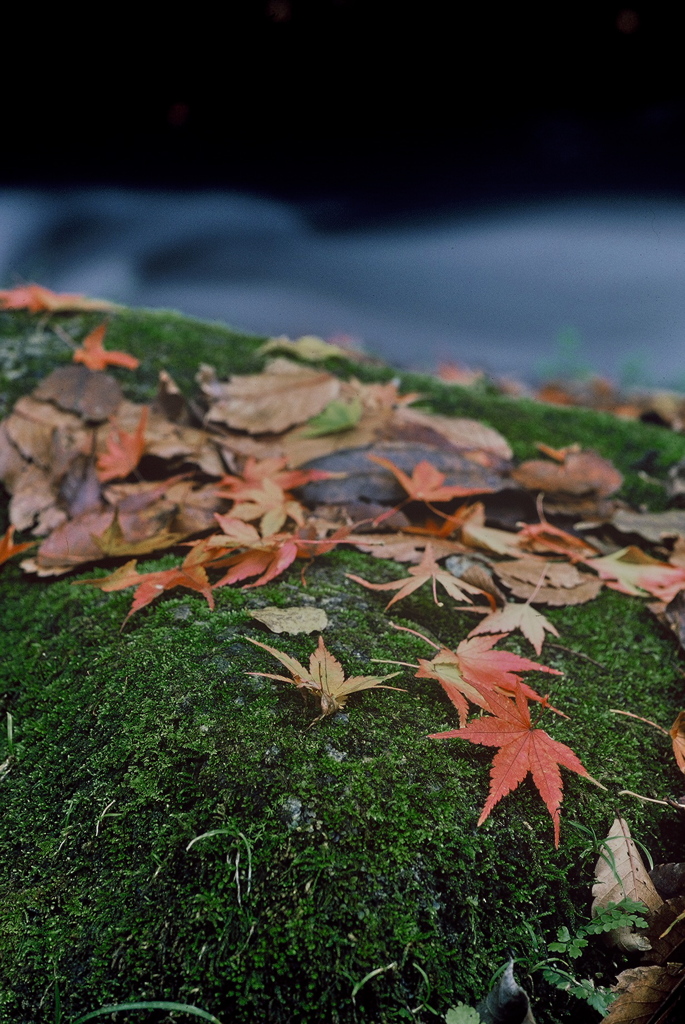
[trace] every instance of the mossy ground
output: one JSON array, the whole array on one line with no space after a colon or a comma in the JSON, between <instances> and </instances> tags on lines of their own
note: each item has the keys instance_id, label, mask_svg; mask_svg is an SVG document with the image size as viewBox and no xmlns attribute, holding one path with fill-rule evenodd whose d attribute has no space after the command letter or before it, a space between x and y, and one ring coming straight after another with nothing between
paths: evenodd
<instances>
[{"instance_id":1,"label":"mossy ground","mask_svg":"<svg viewBox=\"0 0 685 1024\"><path fill-rule=\"evenodd\" d=\"M108 594L64 580L27 579L13 562L4 567L0 581L4 628L0 635L3 707L14 717L14 747L0 739L0 760L14 756L2 783L3 808L0 832L0 1024L53 1022L56 984L66 1022L97 1006L126 1000L167 999L201 1006L226 1021L361 1022L434 1021L458 1000L475 1003L511 950L524 966L537 960L533 937L550 941L562 923L572 929L587 916L595 852L578 823L602 838L619 810L657 861L682 859L683 826L670 810L617 795L621 789L658 797L683 789L668 746L655 731L609 711L622 707L668 726L683 705L682 665L674 644L639 600L608 591L587 606L548 611L566 650L546 645L542 660L565 675L529 677L573 717L545 721L553 736L571 746L608 793L566 772L561 845L554 851L550 816L529 781L500 803L481 828L475 826L487 793L491 749L425 737L457 725L453 709L437 684L405 672L392 681L407 691L370 691L351 697L347 710L307 728L316 711L290 686L245 673L277 670L272 658L243 639L256 637L305 661L315 646L314 637L274 637L257 626L247 609L266 604L317 603L330 615L324 641L350 674L391 671L371 658L413 661L429 652L420 639L390 629L383 596L364 591L343 575L351 571L375 580L398 578L398 567L342 548L315 561L301 586L299 564L270 586L255 590L221 589L213 613L198 595L174 590L121 628L131 593ZM555 409L407 377L406 386L422 392L435 411L478 417L503 431L520 457L533 455L535 440L557 445L578 441L612 458L626 475L625 496L658 508L662 493L630 468L650 449L657 450L660 473L685 454L684 437L580 410ZM119 376L129 397L148 398L163 366L188 393L199 361L212 362L221 374L259 370L258 340L172 314L126 311L112 320L106 344L138 354L142 368ZM7 407L70 353L34 316L0 314L0 347L11 353L1 395ZM454 646L473 625L472 617L433 605L428 588L400 604L393 619ZM584 1004L546 988L536 972L536 1015L541 1024L598 1019ZM579 962L578 975L608 978L625 964L598 944ZM386 380L393 371L334 362L330 369ZM121 1022L188 1020L154 1011L117 1015ZM76 331L99 321L81 316L61 323ZM531 656L528 643L511 636L506 648ZM150 566L165 567L178 560L168 553ZM352 998L354 985L377 972Z\"/></svg>"}]
</instances>

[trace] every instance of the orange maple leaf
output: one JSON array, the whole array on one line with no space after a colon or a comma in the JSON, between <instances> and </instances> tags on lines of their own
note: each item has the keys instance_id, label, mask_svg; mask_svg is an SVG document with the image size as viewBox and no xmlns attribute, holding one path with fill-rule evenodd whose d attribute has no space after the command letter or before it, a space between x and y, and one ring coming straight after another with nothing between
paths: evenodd
<instances>
[{"instance_id":1,"label":"orange maple leaf","mask_svg":"<svg viewBox=\"0 0 685 1024\"><path fill-rule=\"evenodd\" d=\"M517 545L521 550L535 552L550 552L567 557L573 563L591 557L597 553L597 549L581 538L575 536L544 521L537 524L526 524L517 534Z\"/></svg>"},{"instance_id":2,"label":"orange maple leaf","mask_svg":"<svg viewBox=\"0 0 685 1024\"><path fill-rule=\"evenodd\" d=\"M262 672L250 672L249 675L262 676L292 683L302 690L315 694L320 700L322 714L315 721L333 713L344 707L348 698L351 693L371 688L399 689L397 687L383 686L384 680L397 676L398 672L383 676L355 676L345 680L343 668L340 663L326 648L321 635L316 650L310 657L309 670L289 655L249 637L243 638L267 651L284 665L290 673L291 678L282 675Z\"/></svg>"},{"instance_id":3,"label":"orange maple leaf","mask_svg":"<svg viewBox=\"0 0 685 1024\"><path fill-rule=\"evenodd\" d=\"M514 700L493 694L490 699L494 714L473 720L465 727L429 735L433 739L458 738L477 744L496 746L500 748L493 760L490 776L491 780L489 794L477 824L483 824L496 804L506 795L516 789L529 772L552 818L554 825L555 848L559 845L560 806L563 799L563 784L559 766L565 767L601 786L588 772L572 750L532 724L527 702L519 685Z\"/></svg>"},{"instance_id":4,"label":"orange maple leaf","mask_svg":"<svg viewBox=\"0 0 685 1024\"><path fill-rule=\"evenodd\" d=\"M26 309L32 313L40 312L87 311L109 311L117 308L115 304L105 300L89 299L80 294L58 293L36 284L30 284L7 290L0 290L0 308L11 309Z\"/></svg>"},{"instance_id":5,"label":"orange maple leaf","mask_svg":"<svg viewBox=\"0 0 685 1024\"><path fill-rule=\"evenodd\" d=\"M458 485L450 486L443 486L446 476L429 462L425 460L420 461L414 468L411 477L388 459L374 455L367 455L368 459L384 467L392 473L407 493L410 500L420 501L429 503L438 502L448 502L454 498L486 492L493 489L482 486L476 487L466 487Z\"/></svg>"},{"instance_id":6,"label":"orange maple leaf","mask_svg":"<svg viewBox=\"0 0 685 1024\"><path fill-rule=\"evenodd\" d=\"M73 361L83 363L89 369L93 371L102 371L109 365L118 366L132 370L136 369L139 365L139 359L129 354L115 350L108 351L103 346L103 341L107 328L107 324L103 323L92 331L84 338L82 346L76 349L73 354Z\"/></svg>"},{"instance_id":7,"label":"orange maple leaf","mask_svg":"<svg viewBox=\"0 0 685 1024\"><path fill-rule=\"evenodd\" d=\"M541 653L545 631L549 632L558 637L559 633L554 625L541 613L531 606L530 602L523 603L509 602L503 608L497 609L486 616L467 636L472 637L480 634L497 633L507 633L519 629L533 646L538 657Z\"/></svg>"},{"instance_id":8,"label":"orange maple leaf","mask_svg":"<svg viewBox=\"0 0 685 1024\"><path fill-rule=\"evenodd\" d=\"M248 488L241 488L240 493L245 500L236 503L231 510L231 516L248 522L260 518L260 528L264 536L276 533L284 524L287 518L293 519L300 527L304 525L304 517L305 511L302 505L273 481L267 478L261 481L259 486Z\"/></svg>"},{"instance_id":9,"label":"orange maple leaf","mask_svg":"<svg viewBox=\"0 0 685 1024\"><path fill-rule=\"evenodd\" d=\"M464 600L471 603L471 599L463 592L478 594L484 593L480 589L454 577L449 571L441 569L435 558L431 544L427 542L421 563L408 569L410 576L386 583L371 583L353 574L346 574L347 577L372 590L399 590L386 606L386 610L393 604L407 596L431 579L432 583L434 600L437 605L442 606L442 602L437 601L436 584L440 583L450 596L458 600Z\"/></svg>"},{"instance_id":10,"label":"orange maple leaf","mask_svg":"<svg viewBox=\"0 0 685 1024\"><path fill-rule=\"evenodd\" d=\"M97 464L97 475L100 482L105 482L115 479L124 479L136 468L143 454L145 445L145 432L149 411L147 405L143 410L135 433L129 433L121 430L113 424L107 439L107 450L98 457Z\"/></svg>"},{"instance_id":11,"label":"orange maple leaf","mask_svg":"<svg viewBox=\"0 0 685 1024\"><path fill-rule=\"evenodd\" d=\"M208 548L221 547L225 550L244 548L241 552L217 559L212 566L216 568L229 566L228 572L212 587L216 589L255 576L260 577L244 588L249 588L266 584L279 575L294 561L298 554L298 545L292 534L284 533L272 534L265 537L259 533L255 527L229 515L214 514L223 532L207 539Z\"/></svg>"},{"instance_id":12,"label":"orange maple leaf","mask_svg":"<svg viewBox=\"0 0 685 1024\"><path fill-rule=\"evenodd\" d=\"M0 564L2 564L18 554L34 546L38 542L36 541L14 544L13 539L15 528L14 526L9 526L6 532L0 539Z\"/></svg>"},{"instance_id":13,"label":"orange maple leaf","mask_svg":"<svg viewBox=\"0 0 685 1024\"><path fill-rule=\"evenodd\" d=\"M217 484L217 493L222 497L232 498L235 502L244 498L245 492L261 485L264 480L269 480L286 492L312 481L328 479L335 474L322 470L287 469L287 457L275 457L258 460L251 456L247 459L241 475L226 474Z\"/></svg>"},{"instance_id":14,"label":"orange maple leaf","mask_svg":"<svg viewBox=\"0 0 685 1024\"><path fill-rule=\"evenodd\" d=\"M210 609L214 610L214 599L211 586L204 567L216 556L216 550L209 551L204 540L193 546L181 565L170 569L142 574L137 573L137 560L133 559L108 576L96 579L74 581L74 585L80 584L93 586L107 592L119 591L134 586L136 587L132 605L122 624L122 628L134 613L149 604L164 592L179 586L194 590L202 594L206 599Z\"/></svg>"}]
</instances>

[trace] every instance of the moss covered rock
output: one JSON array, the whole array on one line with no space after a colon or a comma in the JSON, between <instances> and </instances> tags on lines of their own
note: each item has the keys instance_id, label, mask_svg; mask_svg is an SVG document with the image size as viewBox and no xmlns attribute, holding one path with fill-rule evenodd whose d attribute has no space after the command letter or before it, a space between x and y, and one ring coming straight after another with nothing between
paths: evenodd
<instances>
[{"instance_id":1,"label":"moss covered rock","mask_svg":"<svg viewBox=\"0 0 685 1024\"><path fill-rule=\"evenodd\" d=\"M564 647L545 646L542 660L565 675L534 679L571 718L548 723L553 737L571 746L607 793L566 772L560 849L554 850L550 817L531 783L525 783L476 828L487 791L491 749L427 739L427 734L456 727L456 713L438 686L407 672L393 681L407 690L354 694L345 710L308 728L314 714L293 686L246 673L278 671L269 655L244 640L259 638L306 662L316 643L315 637L271 637L248 615L251 607L313 603L329 613L325 641L350 675L375 673L374 658L412 662L428 653L421 639L390 629L383 599L346 579L347 571L378 580L397 578L397 567L342 548L316 560L302 586L299 566L258 590L220 589L212 613L199 595L173 591L120 627L131 596L30 577L9 562L0 574L2 699L14 729L0 736L3 767L0 839L0 1023L55 1022L57 993L64 1023L101 1006L125 1001L172 1000L204 1008L224 1022L381 1022L437 1020L459 1000L475 1005L512 950L522 981L564 924L572 931L588 916L596 846L620 810L657 862L682 859L683 828L671 810L618 794L622 789L660 798L683 787L669 749L653 730L609 712L618 706L669 726L683 702L682 670L676 646L639 600L608 591L586 606L548 611ZM657 450L657 473L685 455L685 438L653 427L583 411L547 407L406 375L403 386L421 392L435 412L476 417L501 430L521 458L533 456L538 439L556 447L577 441L612 459L627 477L622 496L655 509L663 506L663 491L633 469L648 449ZM189 394L199 361L212 363L221 375L260 369L260 340L168 313L124 311L112 320L107 342L142 359L135 374L118 373L128 398L148 400L164 367ZM0 313L0 383L6 408L70 355L45 322L29 315ZM419 591L401 605L394 620L455 647L474 622ZM545 984L535 972L535 1012L539 1022L597 1020L596 1011ZM607 981L626 964L598 944L577 965L578 976ZM117 1014L118 1021L193 1019L161 1010ZM391 378L390 368L353 366L366 380ZM99 321L82 315L60 323L75 333ZM178 563L167 553L142 565L142 571ZM510 637L506 648L530 656L527 642ZM327 367L344 375L353 367L336 358Z\"/></svg>"}]
</instances>

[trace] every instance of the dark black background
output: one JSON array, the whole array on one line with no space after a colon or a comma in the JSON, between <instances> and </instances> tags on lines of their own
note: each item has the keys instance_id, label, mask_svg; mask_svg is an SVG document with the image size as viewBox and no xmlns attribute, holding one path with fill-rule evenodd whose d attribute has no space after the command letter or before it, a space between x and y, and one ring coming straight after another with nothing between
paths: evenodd
<instances>
[{"instance_id":1,"label":"dark black background","mask_svg":"<svg viewBox=\"0 0 685 1024\"><path fill-rule=\"evenodd\" d=\"M141 25L131 9L99 8L93 25L59 10L32 15L24 9L5 19L1 184L53 186L100 183L151 187L248 189L288 199L346 197L360 218L396 216L399 211L484 200L606 191L660 191L680 196L685 189L685 90L682 74L685 7L671 3L506 4L384 3L367 0L232 0L222 8L190 4L180 15L160 8L152 25Z\"/></svg>"}]
</instances>

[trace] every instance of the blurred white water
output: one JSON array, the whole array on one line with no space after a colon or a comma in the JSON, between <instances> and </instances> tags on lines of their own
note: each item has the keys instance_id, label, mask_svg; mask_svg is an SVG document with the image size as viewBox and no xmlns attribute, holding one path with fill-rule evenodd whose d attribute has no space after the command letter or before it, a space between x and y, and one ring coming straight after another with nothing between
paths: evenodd
<instances>
[{"instance_id":1,"label":"blurred white water","mask_svg":"<svg viewBox=\"0 0 685 1024\"><path fill-rule=\"evenodd\" d=\"M657 198L597 198L440 215L428 221L344 230L338 215L335 230L322 228L306 207L235 193L170 193L99 189L59 191L0 190L0 283L5 287L31 279L60 291L79 291L131 305L170 308L260 334L348 334L363 341L369 351L398 366L429 370L446 359L532 380L556 368L571 374L584 368L656 387L685 386L685 203Z\"/></svg>"}]
</instances>

